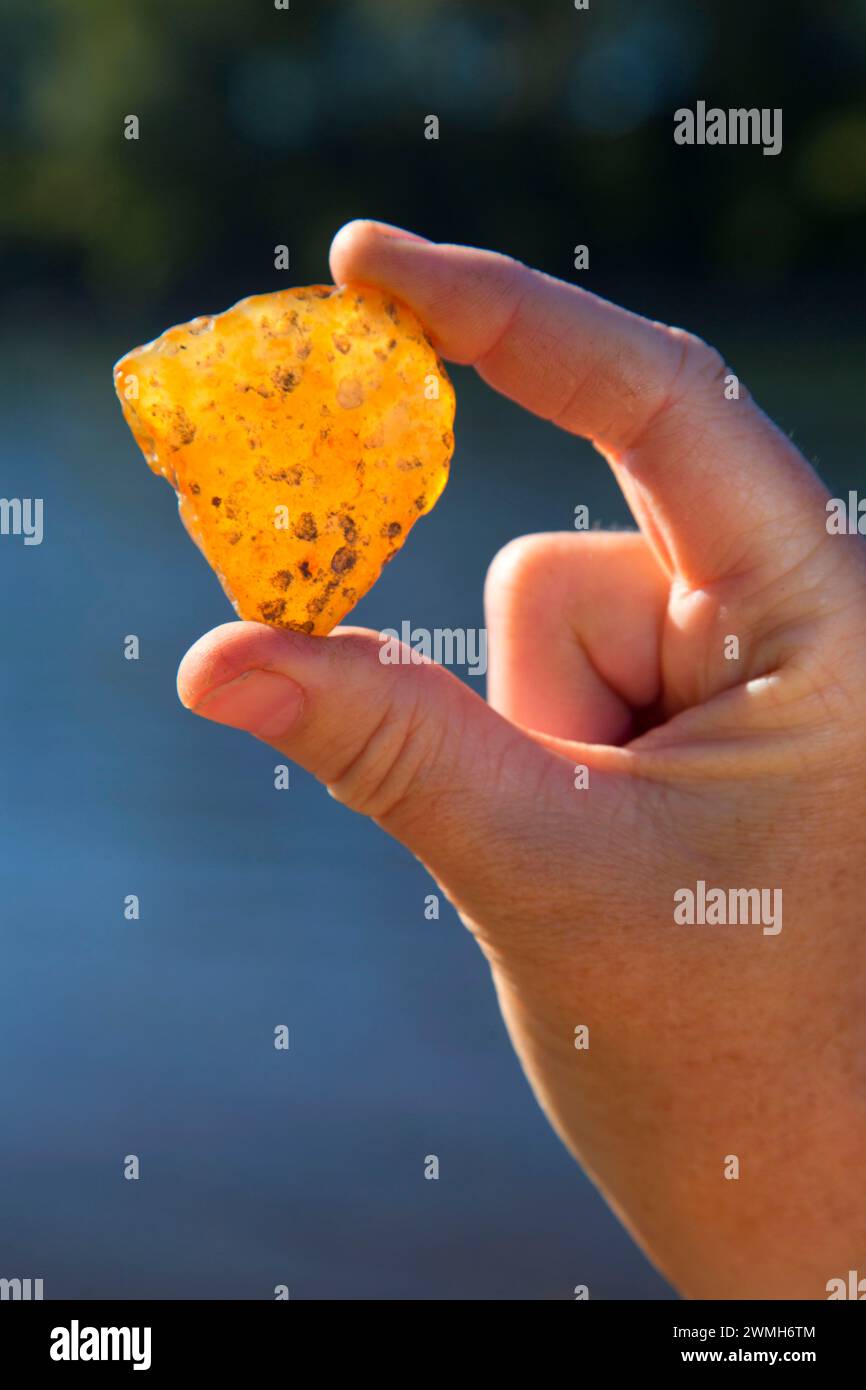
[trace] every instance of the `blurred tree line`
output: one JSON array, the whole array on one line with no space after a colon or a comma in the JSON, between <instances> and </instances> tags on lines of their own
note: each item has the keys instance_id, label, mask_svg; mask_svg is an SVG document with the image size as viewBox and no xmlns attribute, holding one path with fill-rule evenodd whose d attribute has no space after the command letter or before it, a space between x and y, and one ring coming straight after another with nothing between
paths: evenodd
<instances>
[{"instance_id":1,"label":"blurred tree line","mask_svg":"<svg viewBox=\"0 0 866 1390\"><path fill-rule=\"evenodd\" d=\"M288 11L262 0L4 0L0 22L3 197L0 201L3 283L82 293L97 303L227 285L242 293L286 282L273 271L273 247L288 244L296 281L323 277L323 254L334 228L351 215L371 215L403 223L431 236L497 246L563 275L573 275L572 247L583 242L610 266L746 276L782 283L805 271L860 269L866 223L866 0L790 4L780 0L592 0L587 12L567 0L293 0ZM784 152L774 159L757 148L682 148L673 142L673 111L701 100L723 107L782 107ZM424 140L424 117L439 116L440 140ZM124 139L124 118L139 117L139 140Z\"/></svg>"}]
</instances>

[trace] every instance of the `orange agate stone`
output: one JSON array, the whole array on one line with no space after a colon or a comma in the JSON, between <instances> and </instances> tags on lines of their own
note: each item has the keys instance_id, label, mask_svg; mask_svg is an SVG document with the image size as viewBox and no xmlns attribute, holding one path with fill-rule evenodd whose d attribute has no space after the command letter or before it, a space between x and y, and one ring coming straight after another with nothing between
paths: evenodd
<instances>
[{"instance_id":1,"label":"orange agate stone","mask_svg":"<svg viewBox=\"0 0 866 1390\"><path fill-rule=\"evenodd\" d=\"M352 286L291 289L245 299L224 313L171 328L153 342L126 355L115 368L115 385L127 423L150 465L176 488L181 519L220 579L239 616L284 628L325 635L370 588L420 515L431 510L445 487L453 448L454 392L447 375L420 322L408 307L371 287Z\"/></svg>"}]
</instances>

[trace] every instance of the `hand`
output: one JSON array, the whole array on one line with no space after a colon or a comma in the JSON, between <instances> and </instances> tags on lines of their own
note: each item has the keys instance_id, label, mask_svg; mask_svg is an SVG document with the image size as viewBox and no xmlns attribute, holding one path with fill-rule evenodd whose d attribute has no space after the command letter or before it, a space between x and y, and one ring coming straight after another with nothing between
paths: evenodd
<instances>
[{"instance_id":1,"label":"hand","mask_svg":"<svg viewBox=\"0 0 866 1390\"><path fill-rule=\"evenodd\" d=\"M490 385L562 428L591 439L613 469L642 533L534 535L510 543L493 561L485 593L490 645L489 705L439 666L380 664L377 634L343 627L324 640L233 622L199 640L179 670L180 698L200 715L253 732L318 776L338 799L373 818L420 857L456 906L489 961L508 1029L537 1098L554 1127L658 1266L686 1295L703 1298L825 1298L828 1279L866 1268L866 863L862 782L866 742L866 561L858 539L827 534L825 491L802 457L741 389L732 400L721 358L694 336L643 319L492 252L433 244L374 223L351 223L338 234L330 254L334 280L381 284L416 309L445 358L473 365ZM728 926L674 920L701 880L709 891L766 889L763 915Z\"/></svg>"}]
</instances>

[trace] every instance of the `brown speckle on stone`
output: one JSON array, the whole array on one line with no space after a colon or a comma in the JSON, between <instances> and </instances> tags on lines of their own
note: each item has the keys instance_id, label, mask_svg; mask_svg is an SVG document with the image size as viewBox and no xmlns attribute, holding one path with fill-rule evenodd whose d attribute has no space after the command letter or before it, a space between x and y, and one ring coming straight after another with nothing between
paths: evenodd
<instances>
[{"instance_id":1,"label":"brown speckle on stone","mask_svg":"<svg viewBox=\"0 0 866 1390\"><path fill-rule=\"evenodd\" d=\"M192 443L196 435L196 427L190 420L183 408L178 408L174 413L173 444L176 448Z\"/></svg>"},{"instance_id":2,"label":"brown speckle on stone","mask_svg":"<svg viewBox=\"0 0 866 1390\"><path fill-rule=\"evenodd\" d=\"M268 473L268 476L271 481L284 483L295 486L300 484L302 477L302 470L298 467L292 466L280 469Z\"/></svg>"},{"instance_id":3,"label":"brown speckle on stone","mask_svg":"<svg viewBox=\"0 0 866 1390\"><path fill-rule=\"evenodd\" d=\"M301 379L301 373L287 367L282 366L274 369L271 378L278 389L285 393L291 392L299 383Z\"/></svg>"},{"instance_id":4,"label":"brown speckle on stone","mask_svg":"<svg viewBox=\"0 0 866 1390\"><path fill-rule=\"evenodd\" d=\"M344 409L354 409L359 407L364 399L363 388L360 381L353 376L340 381L337 387L336 398L339 405Z\"/></svg>"},{"instance_id":5,"label":"brown speckle on stone","mask_svg":"<svg viewBox=\"0 0 866 1390\"><path fill-rule=\"evenodd\" d=\"M281 599L270 600L259 605L259 611L262 617L265 622L274 623L279 622L285 612L286 606L285 600Z\"/></svg>"},{"instance_id":6,"label":"brown speckle on stone","mask_svg":"<svg viewBox=\"0 0 866 1390\"><path fill-rule=\"evenodd\" d=\"M344 573L352 569L356 563L357 559L357 554L347 546L343 546L336 551L331 560L331 568L333 572L339 574Z\"/></svg>"}]
</instances>

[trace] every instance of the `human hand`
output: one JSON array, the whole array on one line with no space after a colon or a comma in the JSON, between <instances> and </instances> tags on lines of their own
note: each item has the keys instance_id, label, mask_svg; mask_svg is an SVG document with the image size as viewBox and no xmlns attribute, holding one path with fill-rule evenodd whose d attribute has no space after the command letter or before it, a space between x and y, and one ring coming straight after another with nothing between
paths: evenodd
<instances>
[{"instance_id":1,"label":"human hand","mask_svg":"<svg viewBox=\"0 0 866 1390\"><path fill-rule=\"evenodd\" d=\"M416 309L445 358L473 365L490 385L559 426L591 439L610 464L642 530L639 534L572 533L522 537L494 559L485 594L490 645L489 706L440 666L381 664L377 634L343 627L324 640L247 623L228 623L202 638L185 657L178 678L182 701L201 715L255 733L315 774L339 800L372 817L421 859L459 910L489 960L506 1023L536 1096L555 1128L650 1255L689 1297L824 1298L828 1279L866 1268L864 995L866 862L861 775L865 751L866 559L858 538L827 535L824 489L799 453L747 396L729 400L721 358L694 337L647 321L493 253L430 243L373 223L351 223L336 236L331 257L334 278L382 285ZM680 890L769 890L763 919L736 925L683 925L675 919ZM575 786L575 767L588 768L588 787ZM580 1026L588 1028L588 1049L574 1046Z\"/></svg>"}]
</instances>

